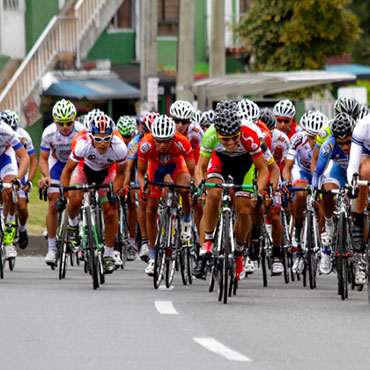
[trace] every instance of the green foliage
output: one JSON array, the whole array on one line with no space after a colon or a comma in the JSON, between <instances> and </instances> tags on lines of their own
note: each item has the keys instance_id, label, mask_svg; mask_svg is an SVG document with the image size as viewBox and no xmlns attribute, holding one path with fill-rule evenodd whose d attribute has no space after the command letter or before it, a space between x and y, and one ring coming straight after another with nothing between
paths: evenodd
<instances>
[{"instance_id":1,"label":"green foliage","mask_svg":"<svg viewBox=\"0 0 370 370\"><path fill-rule=\"evenodd\" d=\"M359 25L362 31L359 39L354 46L353 58L354 62L362 64L370 65L370 47L369 49L370 41L370 0L354 0L351 8L358 17L359 21Z\"/></svg>"},{"instance_id":2,"label":"green foliage","mask_svg":"<svg viewBox=\"0 0 370 370\"><path fill-rule=\"evenodd\" d=\"M249 66L252 71L277 71L319 69L324 67L326 57L339 56L350 51L354 41L358 39L359 28L357 18L347 7L351 0L306 0L302 1L290 0L254 0L248 13L235 28L243 45L253 61Z\"/></svg>"}]
</instances>

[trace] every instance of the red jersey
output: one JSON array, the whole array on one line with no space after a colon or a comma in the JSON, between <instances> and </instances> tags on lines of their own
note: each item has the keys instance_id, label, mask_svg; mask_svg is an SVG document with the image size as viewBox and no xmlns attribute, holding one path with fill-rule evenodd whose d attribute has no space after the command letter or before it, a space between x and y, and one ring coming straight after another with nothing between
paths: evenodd
<instances>
[{"instance_id":1,"label":"red jersey","mask_svg":"<svg viewBox=\"0 0 370 370\"><path fill-rule=\"evenodd\" d=\"M156 148L152 134L153 133L149 133L145 135L139 143L138 152L138 160L142 162L149 162L147 161L155 162L163 166L168 164L178 157L183 156L184 160L187 161L194 159L193 151L190 143L188 139L183 135L179 133L176 133L172 144L168 151L166 153L162 153Z\"/></svg>"}]
</instances>

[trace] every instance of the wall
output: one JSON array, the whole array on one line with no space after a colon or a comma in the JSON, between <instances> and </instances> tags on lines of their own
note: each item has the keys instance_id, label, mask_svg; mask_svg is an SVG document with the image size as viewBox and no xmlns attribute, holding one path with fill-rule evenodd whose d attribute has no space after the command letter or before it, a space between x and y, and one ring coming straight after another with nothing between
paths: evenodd
<instances>
[{"instance_id":1,"label":"wall","mask_svg":"<svg viewBox=\"0 0 370 370\"><path fill-rule=\"evenodd\" d=\"M135 35L133 31L128 31L109 33L106 29L99 38L89 53L87 59L90 60L109 59L112 65L117 65L128 64L135 59Z\"/></svg>"},{"instance_id":2,"label":"wall","mask_svg":"<svg viewBox=\"0 0 370 370\"><path fill-rule=\"evenodd\" d=\"M27 9L26 14L26 53L30 50L49 22L53 16L59 13L59 0L26 0L26 5Z\"/></svg>"}]
</instances>

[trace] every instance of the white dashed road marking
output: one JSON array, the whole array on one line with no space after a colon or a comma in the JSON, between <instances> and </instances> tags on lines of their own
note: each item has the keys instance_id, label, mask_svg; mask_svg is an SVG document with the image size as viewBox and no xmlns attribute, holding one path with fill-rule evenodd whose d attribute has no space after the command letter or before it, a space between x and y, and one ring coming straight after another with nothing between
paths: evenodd
<instances>
[{"instance_id":1,"label":"white dashed road marking","mask_svg":"<svg viewBox=\"0 0 370 370\"><path fill-rule=\"evenodd\" d=\"M207 337L202 338L196 337L194 337L193 340L207 349L231 361L246 362L252 362L252 359L237 352L227 347L213 338Z\"/></svg>"},{"instance_id":2,"label":"white dashed road marking","mask_svg":"<svg viewBox=\"0 0 370 370\"><path fill-rule=\"evenodd\" d=\"M178 313L174 307L171 301L154 301L155 306L158 311L162 314L173 315L178 315Z\"/></svg>"}]
</instances>

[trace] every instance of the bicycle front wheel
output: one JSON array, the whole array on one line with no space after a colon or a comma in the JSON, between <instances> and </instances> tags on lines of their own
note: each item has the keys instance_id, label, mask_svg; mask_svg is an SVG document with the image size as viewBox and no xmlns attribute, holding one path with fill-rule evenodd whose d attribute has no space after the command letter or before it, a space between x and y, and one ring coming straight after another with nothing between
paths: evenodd
<instances>
[{"instance_id":1,"label":"bicycle front wheel","mask_svg":"<svg viewBox=\"0 0 370 370\"><path fill-rule=\"evenodd\" d=\"M160 220L158 232L156 242L155 244L156 252L153 280L154 288L158 289L161 283L164 273L166 257L168 238L168 233L171 232L169 219L170 215L167 211L164 211Z\"/></svg>"},{"instance_id":2,"label":"bicycle front wheel","mask_svg":"<svg viewBox=\"0 0 370 370\"><path fill-rule=\"evenodd\" d=\"M229 235L230 229L229 231L230 223L230 214L227 212L225 212L224 217L223 231L223 235L222 239L224 248L224 274L223 278L224 280L223 287L224 291L223 296L223 301L226 305L228 297L229 289L228 278L232 279L231 272L233 260L232 262L231 257L231 248Z\"/></svg>"},{"instance_id":3,"label":"bicycle front wheel","mask_svg":"<svg viewBox=\"0 0 370 370\"><path fill-rule=\"evenodd\" d=\"M316 286L316 264L314 248L313 237L313 216L309 211L306 218L306 226L307 230L306 237L307 238L306 245L306 256L307 270L309 278L309 283L310 289L314 289Z\"/></svg>"},{"instance_id":4,"label":"bicycle front wheel","mask_svg":"<svg viewBox=\"0 0 370 370\"><path fill-rule=\"evenodd\" d=\"M338 238L337 249L337 257L338 255L337 263L338 285L338 292L340 295L342 300L348 299L348 260L346 257L347 246L346 244L347 240L346 235L347 225L345 215L341 214L339 218L337 231L339 232Z\"/></svg>"},{"instance_id":5,"label":"bicycle front wheel","mask_svg":"<svg viewBox=\"0 0 370 370\"><path fill-rule=\"evenodd\" d=\"M60 243L59 250L59 256L60 260L59 267L59 279L64 279L66 275L66 270L67 252L68 248L67 235L67 212L63 210L62 218L60 226L61 230L59 230L58 235Z\"/></svg>"},{"instance_id":6,"label":"bicycle front wheel","mask_svg":"<svg viewBox=\"0 0 370 370\"><path fill-rule=\"evenodd\" d=\"M93 287L94 291L95 290L99 287L98 274L98 262L97 257L95 252L96 246L95 240L92 227L92 221L91 216L92 218L91 212L89 208L85 208L85 216L87 220L87 249L89 254L88 261L90 273L92 277Z\"/></svg>"}]
</instances>

